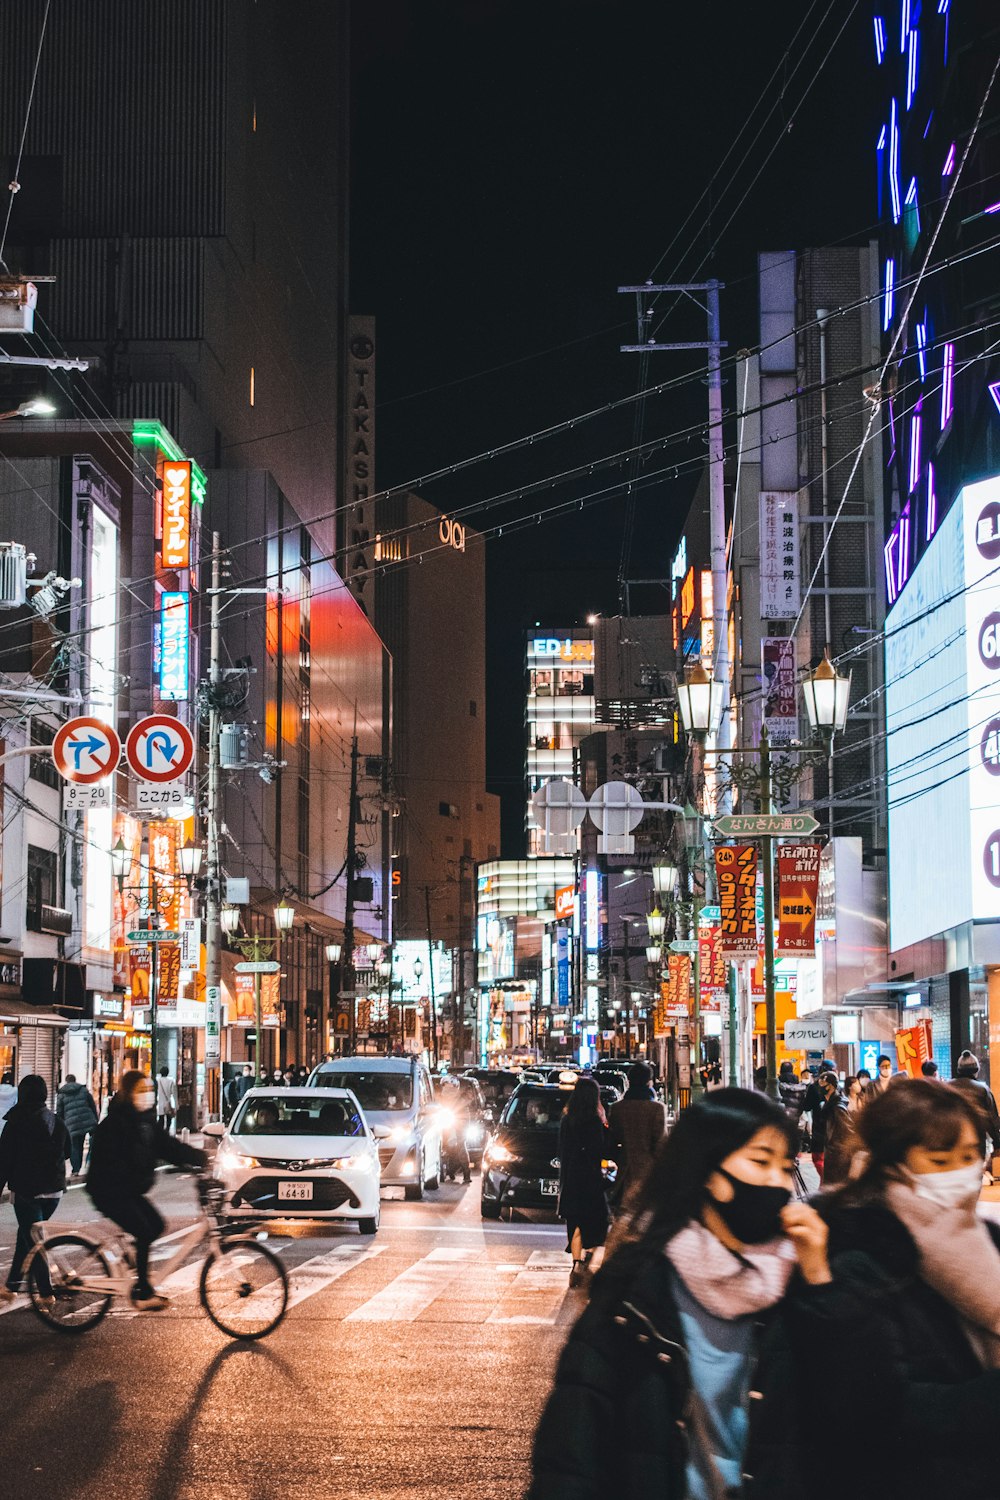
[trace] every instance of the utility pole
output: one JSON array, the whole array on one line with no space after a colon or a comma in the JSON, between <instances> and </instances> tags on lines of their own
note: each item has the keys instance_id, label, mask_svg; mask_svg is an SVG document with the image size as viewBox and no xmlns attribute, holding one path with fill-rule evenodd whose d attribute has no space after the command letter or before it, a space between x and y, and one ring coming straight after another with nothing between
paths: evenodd
<instances>
[{"instance_id":1,"label":"utility pole","mask_svg":"<svg viewBox=\"0 0 1000 1500\"><path fill-rule=\"evenodd\" d=\"M430 888L428 884L424 886L425 897L426 928L427 938L432 1028L432 1051L434 1066L438 1067L439 1061L438 1031L433 949L432 940L430 898Z\"/></svg>"},{"instance_id":2,"label":"utility pole","mask_svg":"<svg viewBox=\"0 0 1000 1500\"><path fill-rule=\"evenodd\" d=\"M772 1099L779 1100L777 1058L775 976L774 905L774 841L771 836L762 839L764 946L764 974L765 992L767 1093ZM772 780L769 737L766 727L762 722L760 740L760 804L763 815L772 811Z\"/></svg>"},{"instance_id":3,"label":"utility pole","mask_svg":"<svg viewBox=\"0 0 1000 1500\"><path fill-rule=\"evenodd\" d=\"M355 918L355 881L358 765L358 742L355 725L351 753L349 815L347 846L347 875L343 950L341 971L342 993L349 999L349 1054L356 1052L357 1035L357 1012L356 979L354 962Z\"/></svg>"},{"instance_id":4,"label":"utility pole","mask_svg":"<svg viewBox=\"0 0 1000 1500\"><path fill-rule=\"evenodd\" d=\"M207 843L205 905L206 963L206 1055L207 1090L210 1116L221 1115L221 876L219 853L220 716L218 705L218 689L220 682L220 622L221 600L220 561L220 534L213 531L210 600L208 764L206 810ZM258 1025L257 1061L259 1073L260 1030Z\"/></svg>"}]
</instances>

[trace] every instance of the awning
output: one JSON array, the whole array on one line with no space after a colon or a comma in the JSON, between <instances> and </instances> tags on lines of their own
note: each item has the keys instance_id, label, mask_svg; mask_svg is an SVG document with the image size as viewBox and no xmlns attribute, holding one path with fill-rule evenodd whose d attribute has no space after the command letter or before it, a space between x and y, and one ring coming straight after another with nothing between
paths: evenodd
<instances>
[{"instance_id":1,"label":"awning","mask_svg":"<svg viewBox=\"0 0 1000 1500\"><path fill-rule=\"evenodd\" d=\"M37 1006L21 1000L2 998L0 1002L0 1022L22 1026L68 1027L72 1018L67 1017L48 1007Z\"/></svg>"}]
</instances>

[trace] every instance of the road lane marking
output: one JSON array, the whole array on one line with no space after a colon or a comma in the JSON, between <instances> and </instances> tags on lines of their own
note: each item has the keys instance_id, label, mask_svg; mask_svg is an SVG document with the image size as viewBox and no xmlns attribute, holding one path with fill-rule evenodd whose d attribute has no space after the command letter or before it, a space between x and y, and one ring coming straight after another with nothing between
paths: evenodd
<instances>
[{"instance_id":1,"label":"road lane marking","mask_svg":"<svg viewBox=\"0 0 1000 1500\"><path fill-rule=\"evenodd\" d=\"M459 1279L463 1271L479 1258L479 1251L471 1251L463 1255L439 1255L435 1251L411 1265L380 1291L347 1316L344 1322L413 1322L451 1285Z\"/></svg>"}]
</instances>

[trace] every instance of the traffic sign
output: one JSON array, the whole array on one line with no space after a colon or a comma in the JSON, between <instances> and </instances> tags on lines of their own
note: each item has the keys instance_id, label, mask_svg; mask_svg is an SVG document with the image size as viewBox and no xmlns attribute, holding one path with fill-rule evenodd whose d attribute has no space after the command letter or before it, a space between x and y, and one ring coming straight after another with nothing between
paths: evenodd
<instances>
[{"instance_id":1,"label":"traffic sign","mask_svg":"<svg viewBox=\"0 0 1000 1500\"><path fill-rule=\"evenodd\" d=\"M126 942L138 944L159 943L179 943L181 939L181 934L179 930L157 929L137 929L126 932Z\"/></svg>"},{"instance_id":2,"label":"traffic sign","mask_svg":"<svg viewBox=\"0 0 1000 1500\"><path fill-rule=\"evenodd\" d=\"M68 782L93 785L112 775L116 768L121 754L121 742L114 728L97 718L83 716L71 719L59 728L54 737L52 747L52 759L58 773Z\"/></svg>"},{"instance_id":3,"label":"traffic sign","mask_svg":"<svg viewBox=\"0 0 1000 1500\"><path fill-rule=\"evenodd\" d=\"M676 940L670 942L669 947L671 952L679 954L694 954L698 952L699 948L699 941L692 939Z\"/></svg>"},{"instance_id":4,"label":"traffic sign","mask_svg":"<svg viewBox=\"0 0 1000 1500\"><path fill-rule=\"evenodd\" d=\"M156 783L172 782L181 778L191 766L194 758L194 742L192 734L182 722L173 716L163 714L147 716L137 722L130 731L126 740L125 753L129 767L140 780Z\"/></svg>"},{"instance_id":5,"label":"traffic sign","mask_svg":"<svg viewBox=\"0 0 1000 1500\"><path fill-rule=\"evenodd\" d=\"M808 812L722 815L714 820L714 831L723 837L749 837L753 838L807 835L816 831L820 826L818 820Z\"/></svg>"},{"instance_id":6,"label":"traffic sign","mask_svg":"<svg viewBox=\"0 0 1000 1500\"><path fill-rule=\"evenodd\" d=\"M273 961L240 962L235 965L235 972L245 974L277 974L280 970L280 963Z\"/></svg>"}]
</instances>

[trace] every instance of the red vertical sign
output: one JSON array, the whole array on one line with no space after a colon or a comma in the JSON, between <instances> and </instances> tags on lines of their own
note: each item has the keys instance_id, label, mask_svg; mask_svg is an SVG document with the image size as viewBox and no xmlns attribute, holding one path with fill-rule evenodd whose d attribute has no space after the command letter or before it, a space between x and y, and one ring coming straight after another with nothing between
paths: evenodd
<instances>
[{"instance_id":1,"label":"red vertical sign","mask_svg":"<svg viewBox=\"0 0 1000 1500\"><path fill-rule=\"evenodd\" d=\"M757 848L753 845L722 845L715 850L717 884L721 914L720 924L722 953L727 960L738 961L755 957L758 949L756 907Z\"/></svg>"},{"instance_id":2,"label":"red vertical sign","mask_svg":"<svg viewBox=\"0 0 1000 1500\"><path fill-rule=\"evenodd\" d=\"M779 956L813 956L815 949L815 926L818 895L821 846L816 844L779 845L777 852L778 880L778 914L779 924L777 952Z\"/></svg>"},{"instance_id":3,"label":"red vertical sign","mask_svg":"<svg viewBox=\"0 0 1000 1500\"><path fill-rule=\"evenodd\" d=\"M722 950L722 935L720 925L701 925L698 930L700 999L702 1012L718 1012L721 1008L721 1002L727 991L728 975L728 964Z\"/></svg>"}]
</instances>

